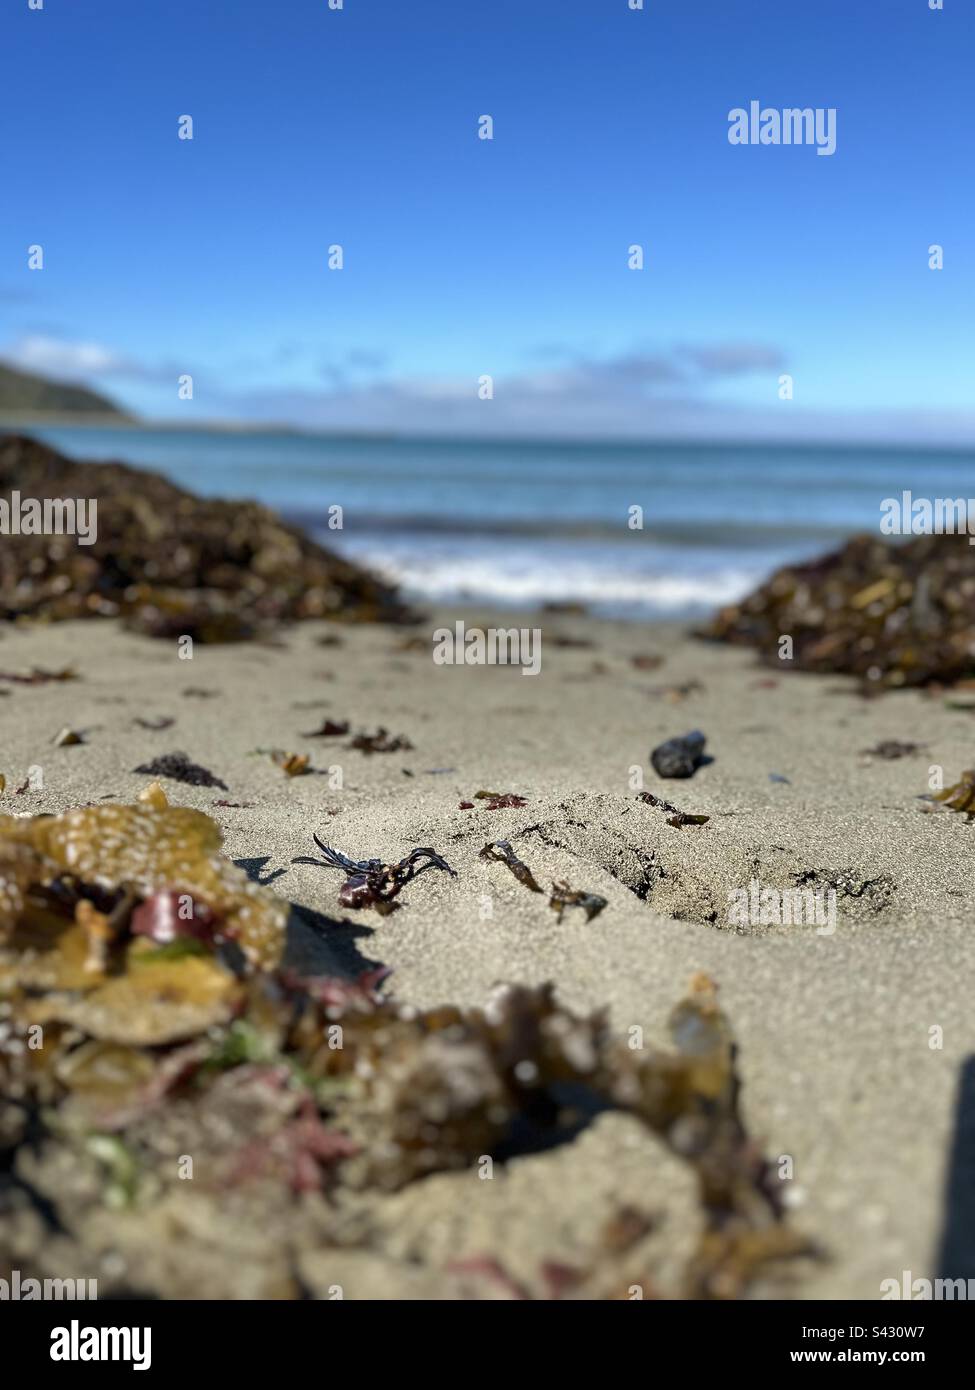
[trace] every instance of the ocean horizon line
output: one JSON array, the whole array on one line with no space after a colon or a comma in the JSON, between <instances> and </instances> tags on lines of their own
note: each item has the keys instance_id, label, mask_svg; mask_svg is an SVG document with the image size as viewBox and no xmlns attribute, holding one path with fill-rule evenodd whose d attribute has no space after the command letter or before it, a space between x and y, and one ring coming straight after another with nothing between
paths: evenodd
<instances>
[{"instance_id":1,"label":"ocean horizon line","mask_svg":"<svg viewBox=\"0 0 975 1390\"><path fill-rule=\"evenodd\" d=\"M322 428L287 422L260 422L219 418L193 421L95 413L0 412L0 434L62 429L108 430L119 433L272 437L281 436L333 442L392 443L441 445L450 444L487 448L512 447L543 449L636 449L719 450L737 449L768 452L781 449L813 453L831 450L850 453L880 455L890 454L975 455L975 439L962 441L926 440L921 438L878 440L833 436L707 434L583 435L480 433Z\"/></svg>"}]
</instances>

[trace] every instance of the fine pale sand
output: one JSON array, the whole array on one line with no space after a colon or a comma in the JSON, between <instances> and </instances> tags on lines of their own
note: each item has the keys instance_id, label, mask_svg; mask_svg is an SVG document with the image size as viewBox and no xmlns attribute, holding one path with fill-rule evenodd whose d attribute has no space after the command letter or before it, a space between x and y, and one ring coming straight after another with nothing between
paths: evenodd
<instances>
[{"instance_id":1,"label":"fine pale sand","mask_svg":"<svg viewBox=\"0 0 975 1390\"><path fill-rule=\"evenodd\" d=\"M668 1045L665 1020L696 970L712 975L738 1038L747 1125L768 1156L792 1156L791 1221L823 1247L823 1261L804 1264L792 1286L796 1297L879 1298L883 1279L973 1275L973 1091L962 1082L973 1041L968 965L975 919L975 824L952 812L923 813L930 766L941 765L949 782L975 763L975 715L914 691L864 701L844 678L768 673L745 651L702 645L674 628L605 623L579 616L493 617L495 625L543 625L542 673L532 678L511 667L438 667L431 659L430 631L452 611L415 630L306 624L284 632L278 644L200 648L181 661L174 645L133 636L106 622L10 632L0 643L0 669L75 665L79 681L30 687L0 683L0 811L55 812L103 798L131 802L148 780L134 766L179 749L226 781L229 791L164 783L171 802L205 809L224 826L226 854L273 881L274 892L349 924L319 947L326 970L389 964L396 998L418 1005L481 1003L495 981L555 982L562 1000L577 1010L607 1005L615 1030L643 1027L647 1042ZM533 1289L543 1260L574 1260L620 1200L657 1214L656 1247L662 1271L688 1254L698 1219L689 1171L633 1121L604 1115L570 1145L516 1160L487 1183L468 1173L438 1176L375 1202L380 1253L321 1252L315 1280L343 1284L347 1296L437 1296L446 1263L488 1254ZM459 877L429 872L403 892L404 909L386 917L338 908L339 873L291 861L314 853L313 830L349 856L396 859L418 844L443 852ZM755 879L765 887L838 885L836 928L729 926L728 892ZM571 909L562 920L503 867L477 858L486 840L509 839L546 889L557 878L609 900L594 922ZM651 747L694 727L705 731L712 761L688 781L661 781L648 766ZM412 750L370 756L344 747L348 740L306 738L325 716L409 737ZM644 788L710 820L704 827L671 828L664 813L637 801L631 768L643 768ZM342 768L342 788L325 774L288 779L265 753L270 747L309 753L316 769ZM523 795L524 809L458 809L481 788ZM862 754L882 739L915 740L924 751L889 762ZM85 732L84 745L53 747L63 725ZM15 794L33 764L43 769L43 789ZM134 722L165 716L177 722L157 733ZM660 655L658 669L640 669L631 656ZM491 624L492 614L465 612L468 625ZM214 808L219 798L253 807Z\"/></svg>"}]
</instances>

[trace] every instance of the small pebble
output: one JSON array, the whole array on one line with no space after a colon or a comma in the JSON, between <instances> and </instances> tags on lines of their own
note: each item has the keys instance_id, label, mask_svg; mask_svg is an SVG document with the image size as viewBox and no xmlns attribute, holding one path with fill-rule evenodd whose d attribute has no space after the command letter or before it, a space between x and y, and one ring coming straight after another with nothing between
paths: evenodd
<instances>
[{"instance_id":1,"label":"small pebble","mask_svg":"<svg viewBox=\"0 0 975 1390\"><path fill-rule=\"evenodd\" d=\"M652 766L659 776L666 778L689 778L701 764L706 738L700 731L693 731L684 736L671 739L660 745L651 752L650 758Z\"/></svg>"}]
</instances>

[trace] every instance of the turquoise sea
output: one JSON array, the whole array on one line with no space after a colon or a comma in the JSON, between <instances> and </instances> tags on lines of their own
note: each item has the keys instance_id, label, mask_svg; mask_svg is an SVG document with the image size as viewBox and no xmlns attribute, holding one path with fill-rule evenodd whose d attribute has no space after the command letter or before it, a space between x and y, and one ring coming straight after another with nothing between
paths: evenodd
<instances>
[{"instance_id":1,"label":"turquoise sea","mask_svg":"<svg viewBox=\"0 0 975 1390\"><path fill-rule=\"evenodd\" d=\"M323 541L391 576L417 599L524 605L575 600L608 615L684 617L742 595L774 567L788 560L822 553L856 530L878 530L881 499L909 489L919 496L975 496L975 453L959 451L820 446L662 443L559 443L317 437L298 433L69 426L37 429L29 431L76 458L114 459L159 470L183 486L207 495L261 499L301 524ZM342 530L328 530L329 507L342 507ZM628 525L634 508L642 508L642 530Z\"/></svg>"}]
</instances>

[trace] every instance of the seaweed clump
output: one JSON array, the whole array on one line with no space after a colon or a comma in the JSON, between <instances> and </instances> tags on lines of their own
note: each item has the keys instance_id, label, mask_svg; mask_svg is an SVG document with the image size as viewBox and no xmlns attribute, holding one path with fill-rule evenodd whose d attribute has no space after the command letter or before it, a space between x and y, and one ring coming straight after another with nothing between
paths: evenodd
<instances>
[{"instance_id":1,"label":"seaweed clump","mask_svg":"<svg viewBox=\"0 0 975 1390\"><path fill-rule=\"evenodd\" d=\"M903 687L958 680L975 672L975 550L964 535L936 534L893 545L871 535L856 536L840 549L809 563L782 568L743 601L722 608L698 636L756 647L765 663L781 667L778 642L785 633L793 639L792 667L803 670L850 674L875 687Z\"/></svg>"},{"instance_id":2,"label":"seaweed clump","mask_svg":"<svg viewBox=\"0 0 975 1390\"><path fill-rule=\"evenodd\" d=\"M162 892L177 891L221 921L223 935L235 940L251 966L268 969L277 963L284 944L285 906L220 855L221 831L207 815L191 809L141 804L137 806L93 806L55 816L23 818L0 816L0 945L15 958L22 949L28 956L15 967L43 985L61 985L68 990L91 986L103 972L90 969L87 945L97 926L91 916L106 918L119 901L128 899L131 910ZM131 949L139 943L121 940L117 943ZM87 959L78 959L82 945Z\"/></svg>"},{"instance_id":3,"label":"seaweed clump","mask_svg":"<svg viewBox=\"0 0 975 1390\"><path fill-rule=\"evenodd\" d=\"M290 1271L311 1251L354 1247L382 1252L379 1226L368 1221L352 1234L335 1197L372 1193L375 1201L433 1173L472 1172L487 1154L500 1162L573 1137L582 1117L615 1110L641 1123L695 1173L704 1231L683 1276L682 1294L695 1298L742 1297L780 1258L811 1252L784 1219L777 1180L743 1126L735 1041L710 980L699 976L670 1018L672 1050L634 1049L611 1033L603 1012L580 1017L559 1003L552 986L502 985L482 1008L405 1008L378 992L382 969L351 978L308 975L280 963L286 904L219 857L219 830L198 811L143 806L86 808L60 817L0 818L0 1151L18 1187L56 1222L56 1242L41 1221L16 1246L19 1268L69 1258L85 1268L122 1245L126 1278L161 1296L303 1296ZM601 1297L623 1297L634 1282L654 1286L654 1270L637 1269L630 1237L608 1245L599 1270ZM579 1273L550 1271L553 1297L586 1288ZM195 1157L192 1191L181 1180L179 1155ZM24 1039L40 1025L45 1041L36 1051ZM11 1252L0 1229L0 1266Z\"/></svg>"},{"instance_id":4,"label":"seaweed clump","mask_svg":"<svg viewBox=\"0 0 975 1390\"><path fill-rule=\"evenodd\" d=\"M189 635L199 642L239 641L261 635L284 621L313 618L359 621L404 621L411 616L393 589L360 566L326 550L258 503L199 498L155 473L117 463L79 463L24 435L0 436L0 494L15 489L36 500L82 497L97 498L97 537L82 547L67 535L20 535L7 537L0 553L0 617L54 620L120 615L132 629L162 639Z\"/></svg>"}]
</instances>

